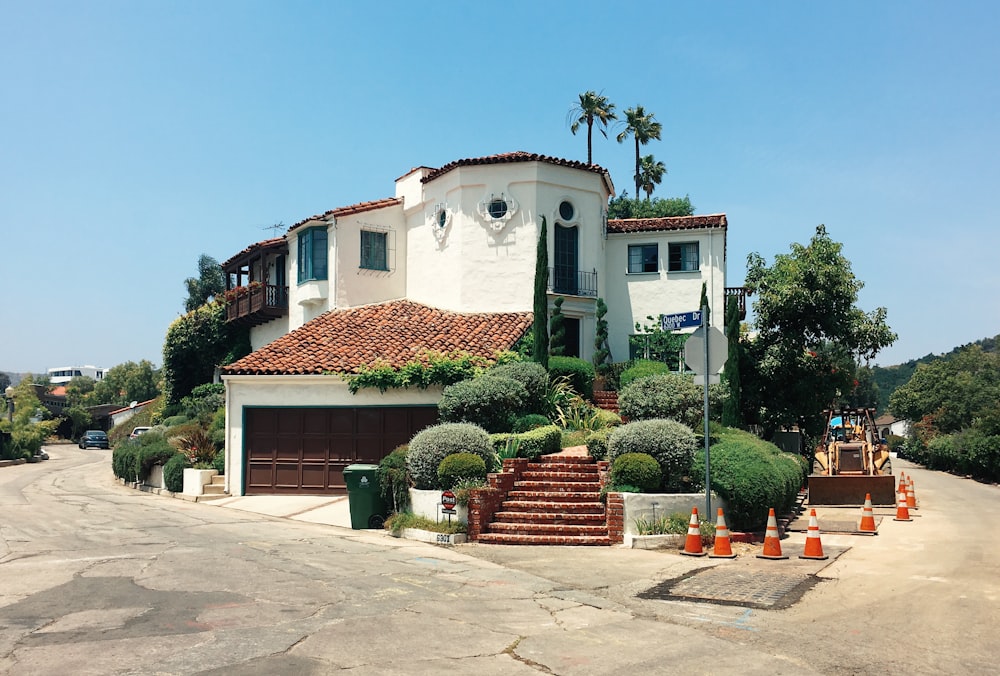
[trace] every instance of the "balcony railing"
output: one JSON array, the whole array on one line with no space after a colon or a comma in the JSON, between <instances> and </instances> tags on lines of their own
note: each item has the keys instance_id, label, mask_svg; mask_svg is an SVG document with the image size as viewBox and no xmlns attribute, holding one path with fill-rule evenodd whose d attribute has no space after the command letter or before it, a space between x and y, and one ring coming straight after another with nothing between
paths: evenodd
<instances>
[{"instance_id":1,"label":"balcony railing","mask_svg":"<svg viewBox=\"0 0 1000 676\"><path fill-rule=\"evenodd\" d=\"M742 322L746 317L746 300L749 293L745 287L725 287L725 304L728 308L729 298L734 297L736 298L739 312L739 317Z\"/></svg>"},{"instance_id":2,"label":"balcony railing","mask_svg":"<svg viewBox=\"0 0 1000 676\"><path fill-rule=\"evenodd\" d=\"M269 284L260 284L254 283L249 286L226 290L225 295L227 303L227 322L235 322L252 326L261 324L286 315L288 311L288 287Z\"/></svg>"},{"instance_id":3,"label":"balcony railing","mask_svg":"<svg viewBox=\"0 0 1000 676\"><path fill-rule=\"evenodd\" d=\"M597 271L590 272L580 271L569 268L557 266L549 269L549 286L548 291L555 294L595 297L597 296Z\"/></svg>"}]
</instances>

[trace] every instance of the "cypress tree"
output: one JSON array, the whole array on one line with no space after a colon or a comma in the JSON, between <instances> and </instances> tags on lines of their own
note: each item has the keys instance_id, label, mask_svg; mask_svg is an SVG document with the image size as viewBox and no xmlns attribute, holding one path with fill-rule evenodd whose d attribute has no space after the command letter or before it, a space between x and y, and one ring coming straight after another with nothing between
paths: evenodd
<instances>
[{"instance_id":1,"label":"cypress tree","mask_svg":"<svg viewBox=\"0 0 1000 676\"><path fill-rule=\"evenodd\" d=\"M602 298L597 298L595 309L596 324L593 363L596 369L599 373L610 356L610 351L608 347L608 322L604 318L607 313L608 308Z\"/></svg>"},{"instance_id":2,"label":"cypress tree","mask_svg":"<svg viewBox=\"0 0 1000 676\"><path fill-rule=\"evenodd\" d=\"M549 329L550 341L550 355L555 356L560 356L565 354L565 339L566 335L564 323L564 318L561 310L564 300L561 296L556 298L553 304L554 308L551 316Z\"/></svg>"},{"instance_id":3,"label":"cypress tree","mask_svg":"<svg viewBox=\"0 0 1000 676\"><path fill-rule=\"evenodd\" d=\"M740 366L742 347L739 340L740 336L740 324L737 298L733 296L729 298L726 309L725 330L728 346L728 355L723 372L723 379L728 395L724 400L722 414L722 424L728 427L742 427Z\"/></svg>"},{"instance_id":4,"label":"cypress tree","mask_svg":"<svg viewBox=\"0 0 1000 676\"><path fill-rule=\"evenodd\" d=\"M548 316L548 303L547 298L548 276L547 227L546 218L542 215L539 238L536 251L536 263L534 288L533 323L533 360L548 369L549 341L547 324Z\"/></svg>"}]
</instances>

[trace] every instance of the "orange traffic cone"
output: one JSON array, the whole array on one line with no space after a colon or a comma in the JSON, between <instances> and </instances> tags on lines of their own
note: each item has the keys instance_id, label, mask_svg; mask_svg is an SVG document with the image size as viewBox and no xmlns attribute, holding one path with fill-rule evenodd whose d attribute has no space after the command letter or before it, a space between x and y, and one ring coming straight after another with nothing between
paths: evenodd
<instances>
[{"instance_id":1,"label":"orange traffic cone","mask_svg":"<svg viewBox=\"0 0 1000 676\"><path fill-rule=\"evenodd\" d=\"M893 520L896 521L912 521L912 518L910 517L907 505L907 503L905 487L898 492L897 513Z\"/></svg>"},{"instance_id":2,"label":"orange traffic cone","mask_svg":"<svg viewBox=\"0 0 1000 676\"><path fill-rule=\"evenodd\" d=\"M914 486L912 477L908 477L905 491L906 491L907 508L915 510L917 509Z\"/></svg>"},{"instance_id":3,"label":"orange traffic cone","mask_svg":"<svg viewBox=\"0 0 1000 676\"><path fill-rule=\"evenodd\" d=\"M709 554L709 558L735 558L736 556L732 551L729 531L725 521L724 513L722 508L718 508L714 547L713 552Z\"/></svg>"},{"instance_id":4,"label":"orange traffic cone","mask_svg":"<svg viewBox=\"0 0 1000 676\"><path fill-rule=\"evenodd\" d=\"M705 554L702 547L701 536L697 507L693 507L691 517L689 523L689 529L686 537L684 550L680 553L687 555L694 556L704 556Z\"/></svg>"},{"instance_id":5,"label":"orange traffic cone","mask_svg":"<svg viewBox=\"0 0 1000 676\"><path fill-rule=\"evenodd\" d=\"M811 509L810 518L804 552L799 558L807 559L822 560L828 559L828 556L824 554L821 542L817 517L815 509Z\"/></svg>"},{"instance_id":6,"label":"orange traffic cone","mask_svg":"<svg viewBox=\"0 0 1000 676\"><path fill-rule=\"evenodd\" d=\"M870 493L866 493L865 503L862 509L862 516L859 531L860 533L877 535L877 527L875 523Z\"/></svg>"},{"instance_id":7,"label":"orange traffic cone","mask_svg":"<svg viewBox=\"0 0 1000 676\"><path fill-rule=\"evenodd\" d=\"M772 559L787 559L788 557L781 552L780 540L775 516L774 509L770 507L767 523L763 548L763 552L757 555L757 558Z\"/></svg>"}]
</instances>

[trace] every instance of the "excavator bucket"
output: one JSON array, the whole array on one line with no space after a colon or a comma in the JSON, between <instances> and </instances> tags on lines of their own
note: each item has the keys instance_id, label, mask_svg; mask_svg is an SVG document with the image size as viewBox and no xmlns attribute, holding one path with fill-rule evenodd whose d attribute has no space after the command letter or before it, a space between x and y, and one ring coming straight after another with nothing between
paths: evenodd
<instances>
[{"instance_id":1,"label":"excavator bucket","mask_svg":"<svg viewBox=\"0 0 1000 676\"><path fill-rule=\"evenodd\" d=\"M891 506L896 505L895 480L894 475L877 476L855 475L841 475L827 476L814 474L808 477L808 497L810 506L820 505L833 506L855 506L864 504L866 493L871 493L872 505Z\"/></svg>"}]
</instances>

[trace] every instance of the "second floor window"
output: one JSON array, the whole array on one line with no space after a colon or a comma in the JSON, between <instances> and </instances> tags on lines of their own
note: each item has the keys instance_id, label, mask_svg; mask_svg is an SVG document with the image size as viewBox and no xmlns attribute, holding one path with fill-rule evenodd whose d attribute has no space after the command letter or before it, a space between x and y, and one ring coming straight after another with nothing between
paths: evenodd
<instances>
[{"instance_id":1,"label":"second floor window","mask_svg":"<svg viewBox=\"0 0 1000 676\"><path fill-rule=\"evenodd\" d=\"M630 245L628 248L628 273L635 273L658 272L658 245L654 244L646 244L644 245Z\"/></svg>"},{"instance_id":2,"label":"second floor window","mask_svg":"<svg viewBox=\"0 0 1000 676\"><path fill-rule=\"evenodd\" d=\"M325 227L307 228L298 235L298 283L314 280L326 280L328 276L328 235Z\"/></svg>"},{"instance_id":3,"label":"second floor window","mask_svg":"<svg viewBox=\"0 0 1000 676\"><path fill-rule=\"evenodd\" d=\"M388 271L388 233L363 230L361 232L361 250L360 267L364 269L383 271Z\"/></svg>"},{"instance_id":4,"label":"second floor window","mask_svg":"<svg viewBox=\"0 0 1000 676\"><path fill-rule=\"evenodd\" d=\"M698 242L669 244L669 258L668 271L672 272L685 271L699 271L699 247Z\"/></svg>"}]
</instances>

